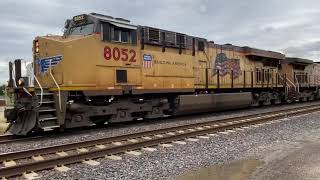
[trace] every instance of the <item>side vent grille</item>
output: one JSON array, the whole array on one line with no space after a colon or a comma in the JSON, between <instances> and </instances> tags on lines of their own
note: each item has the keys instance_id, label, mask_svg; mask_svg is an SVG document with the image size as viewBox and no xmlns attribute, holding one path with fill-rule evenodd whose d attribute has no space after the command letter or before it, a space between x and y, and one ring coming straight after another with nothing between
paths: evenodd
<instances>
[{"instance_id":1,"label":"side vent grille","mask_svg":"<svg viewBox=\"0 0 320 180\"><path fill-rule=\"evenodd\" d=\"M157 29L153 29L149 28L148 31L148 38L149 42L154 43L160 43L160 30Z\"/></svg>"},{"instance_id":2,"label":"side vent grille","mask_svg":"<svg viewBox=\"0 0 320 180\"><path fill-rule=\"evenodd\" d=\"M189 36L183 34L170 31L163 30L149 27L143 27L141 37L143 33L143 38L143 44L149 44L161 46L165 47L187 49L185 48L191 49L192 47L192 42Z\"/></svg>"},{"instance_id":3,"label":"side vent grille","mask_svg":"<svg viewBox=\"0 0 320 180\"><path fill-rule=\"evenodd\" d=\"M187 47L186 46L186 36L182 34L176 34L176 41L179 48L181 44L182 49L183 48Z\"/></svg>"},{"instance_id":4,"label":"side vent grille","mask_svg":"<svg viewBox=\"0 0 320 180\"><path fill-rule=\"evenodd\" d=\"M169 46L175 46L175 33L171 32L164 32L165 36L166 45Z\"/></svg>"}]
</instances>

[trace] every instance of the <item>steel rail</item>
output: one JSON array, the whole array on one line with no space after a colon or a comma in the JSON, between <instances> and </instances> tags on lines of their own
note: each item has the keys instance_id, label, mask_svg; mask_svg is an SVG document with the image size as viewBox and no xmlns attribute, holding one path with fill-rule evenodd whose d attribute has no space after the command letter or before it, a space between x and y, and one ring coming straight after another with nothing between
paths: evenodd
<instances>
[{"instance_id":1,"label":"steel rail","mask_svg":"<svg viewBox=\"0 0 320 180\"><path fill-rule=\"evenodd\" d=\"M244 121L237 121L237 123L224 123L218 127L211 127L202 129L198 129L194 131L177 134L170 136L166 136L158 137L154 136L152 139L148 140L139 141L132 143L112 147L108 147L101 149L97 149L82 153L78 154L68 155L68 156L49 159L34 162L5 168L0 168L0 177L10 177L20 175L26 172L37 171L46 169L50 169L60 165L67 165L79 162L86 160L95 159L103 157L107 155L123 153L129 150L133 150L140 149L146 147L155 146L159 144L182 140L187 138L194 137L210 133L213 133L230 129L267 122L276 119L287 118L285 117L300 115L317 111L320 111L320 107L310 107L301 109L301 106L300 109L294 108L296 110L285 110L281 113L269 113L268 116L252 118L252 119ZM154 135L158 133L153 133Z\"/></svg>"},{"instance_id":2,"label":"steel rail","mask_svg":"<svg viewBox=\"0 0 320 180\"><path fill-rule=\"evenodd\" d=\"M0 135L0 144L3 144L17 142L22 141L31 140L43 137L44 136L37 136L27 137L23 137L12 135Z\"/></svg>"},{"instance_id":3,"label":"steel rail","mask_svg":"<svg viewBox=\"0 0 320 180\"><path fill-rule=\"evenodd\" d=\"M1 135L0 138L0 143L4 141L8 141L16 139L16 136L10 135Z\"/></svg>"}]
</instances>

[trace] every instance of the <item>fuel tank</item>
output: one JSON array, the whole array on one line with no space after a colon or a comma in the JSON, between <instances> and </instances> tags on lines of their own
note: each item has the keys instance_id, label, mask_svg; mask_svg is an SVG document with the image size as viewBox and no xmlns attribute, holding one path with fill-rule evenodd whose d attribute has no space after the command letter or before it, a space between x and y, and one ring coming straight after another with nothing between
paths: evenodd
<instances>
[{"instance_id":1,"label":"fuel tank","mask_svg":"<svg viewBox=\"0 0 320 180\"><path fill-rule=\"evenodd\" d=\"M242 92L240 93L232 93L210 94L187 95L182 95L178 96L178 104L174 112L175 115L181 115L194 113L207 112L219 111L235 109L244 108L250 107L252 102L252 96L251 92Z\"/></svg>"}]
</instances>

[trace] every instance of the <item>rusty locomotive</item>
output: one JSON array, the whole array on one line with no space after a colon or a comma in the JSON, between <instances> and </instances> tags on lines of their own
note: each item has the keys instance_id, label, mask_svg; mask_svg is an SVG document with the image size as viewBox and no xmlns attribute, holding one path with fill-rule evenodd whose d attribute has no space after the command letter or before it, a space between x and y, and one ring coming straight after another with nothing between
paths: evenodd
<instances>
[{"instance_id":1,"label":"rusty locomotive","mask_svg":"<svg viewBox=\"0 0 320 180\"><path fill-rule=\"evenodd\" d=\"M311 60L296 58L287 58L284 54L247 47L235 46L231 44L219 45L205 39L184 34L151 27L134 25L128 20L94 13L75 16L66 21L64 34L60 36L49 35L35 38L33 42L33 75L34 85L27 83L27 79L21 75L21 59L9 64L9 78L7 91L14 99L14 107L6 107L5 116L10 124L8 130L11 134L20 135L26 135L41 131L71 128L146 119L160 118L169 115L176 115L233 109L255 106L314 100L319 98L320 72L320 66Z\"/></svg>"}]
</instances>

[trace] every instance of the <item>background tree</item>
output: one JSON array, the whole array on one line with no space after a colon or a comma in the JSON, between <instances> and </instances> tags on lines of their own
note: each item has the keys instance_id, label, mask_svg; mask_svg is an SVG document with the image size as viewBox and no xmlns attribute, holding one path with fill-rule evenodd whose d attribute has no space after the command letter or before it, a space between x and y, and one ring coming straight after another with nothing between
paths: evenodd
<instances>
[{"instance_id":1,"label":"background tree","mask_svg":"<svg viewBox=\"0 0 320 180\"><path fill-rule=\"evenodd\" d=\"M0 88L0 96L3 96L4 95L5 85L1 85Z\"/></svg>"}]
</instances>

